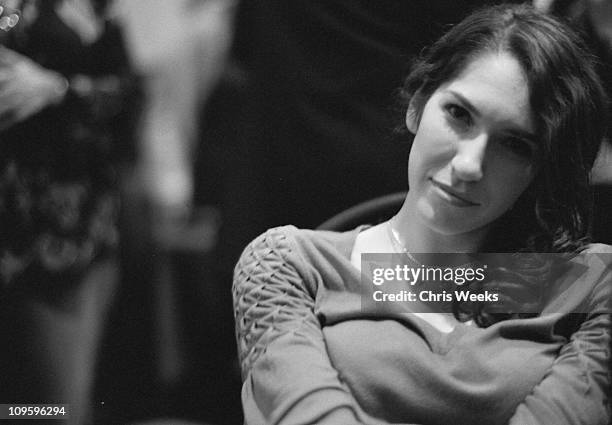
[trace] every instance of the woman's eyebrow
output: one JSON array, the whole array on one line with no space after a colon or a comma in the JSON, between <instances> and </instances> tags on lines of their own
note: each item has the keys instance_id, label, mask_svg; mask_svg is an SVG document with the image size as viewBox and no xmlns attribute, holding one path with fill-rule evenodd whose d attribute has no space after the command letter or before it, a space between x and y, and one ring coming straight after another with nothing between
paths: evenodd
<instances>
[{"instance_id":1,"label":"woman's eyebrow","mask_svg":"<svg viewBox=\"0 0 612 425\"><path fill-rule=\"evenodd\" d=\"M452 95L458 99L466 109L467 109L473 114L477 117L480 117L481 115L478 109L461 94L453 90L448 90L448 93Z\"/></svg>"}]
</instances>

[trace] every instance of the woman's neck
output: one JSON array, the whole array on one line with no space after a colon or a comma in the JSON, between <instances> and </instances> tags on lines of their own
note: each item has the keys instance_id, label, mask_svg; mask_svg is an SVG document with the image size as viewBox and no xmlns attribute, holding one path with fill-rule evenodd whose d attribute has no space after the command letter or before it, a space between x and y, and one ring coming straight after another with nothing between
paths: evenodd
<instances>
[{"instance_id":1,"label":"woman's neck","mask_svg":"<svg viewBox=\"0 0 612 425\"><path fill-rule=\"evenodd\" d=\"M478 252L484 241L487 229L480 229L470 232L450 235L439 233L430 227L417 215L413 204L408 197L401 209L396 216L392 218L390 224L400 240L404 248L410 252L419 253L467 253Z\"/></svg>"}]
</instances>

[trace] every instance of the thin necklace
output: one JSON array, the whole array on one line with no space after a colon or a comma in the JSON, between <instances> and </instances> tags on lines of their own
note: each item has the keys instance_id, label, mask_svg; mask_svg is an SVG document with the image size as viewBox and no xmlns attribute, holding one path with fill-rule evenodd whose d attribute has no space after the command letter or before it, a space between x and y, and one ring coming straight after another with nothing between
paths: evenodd
<instances>
[{"instance_id":1,"label":"thin necklace","mask_svg":"<svg viewBox=\"0 0 612 425\"><path fill-rule=\"evenodd\" d=\"M414 263L418 265L422 265L422 263L415 258L409 251L406 247L404 243L400 240L398 232L394 229L391 223L391 219L387 223L387 233L391 243L395 251L401 253L405 255Z\"/></svg>"}]
</instances>

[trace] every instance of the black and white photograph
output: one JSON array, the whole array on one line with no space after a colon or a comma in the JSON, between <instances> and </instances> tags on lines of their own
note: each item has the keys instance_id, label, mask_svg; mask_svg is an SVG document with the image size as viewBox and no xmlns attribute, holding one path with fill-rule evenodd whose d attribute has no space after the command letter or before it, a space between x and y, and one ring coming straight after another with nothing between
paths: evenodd
<instances>
[{"instance_id":1,"label":"black and white photograph","mask_svg":"<svg viewBox=\"0 0 612 425\"><path fill-rule=\"evenodd\" d=\"M612 425L612 0L0 0L0 424L82 425L475 425Z\"/></svg>"}]
</instances>

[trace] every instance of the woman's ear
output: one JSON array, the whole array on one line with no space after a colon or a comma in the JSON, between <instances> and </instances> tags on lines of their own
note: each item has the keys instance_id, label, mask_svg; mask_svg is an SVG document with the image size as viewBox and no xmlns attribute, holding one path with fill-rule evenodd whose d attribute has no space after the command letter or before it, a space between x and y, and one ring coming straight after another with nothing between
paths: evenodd
<instances>
[{"instance_id":1,"label":"woman's ear","mask_svg":"<svg viewBox=\"0 0 612 425\"><path fill-rule=\"evenodd\" d=\"M418 123L419 119L416 106L414 103L414 96L410 103L406 113L406 124L407 128L413 135L416 134L418 127Z\"/></svg>"}]
</instances>

